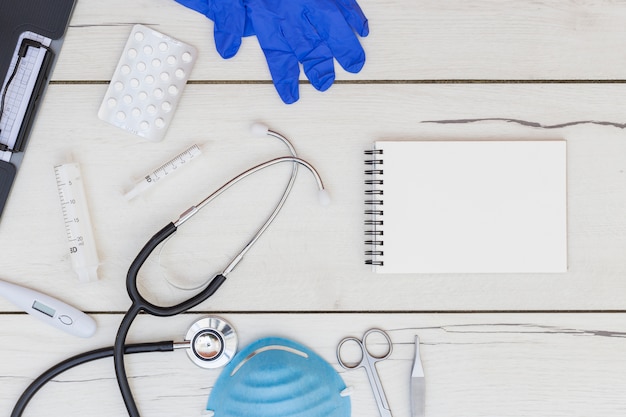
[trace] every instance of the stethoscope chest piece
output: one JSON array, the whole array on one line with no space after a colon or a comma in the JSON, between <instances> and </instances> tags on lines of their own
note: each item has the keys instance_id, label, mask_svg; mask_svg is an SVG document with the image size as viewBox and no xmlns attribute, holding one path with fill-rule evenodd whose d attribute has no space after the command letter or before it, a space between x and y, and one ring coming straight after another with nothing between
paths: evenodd
<instances>
[{"instance_id":1,"label":"stethoscope chest piece","mask_svg":"<svg viewBox=\"0 0 626 417\"><path fill-rule=\"evenodd\" d=\"M192 362L201 367L209 369L222 367L231 361L237 350L238 338L232 326L222 318L214 316L209 316L201 319L192 324L184 338L190 343L187 353Z\"/></svg>"}]
</instances>

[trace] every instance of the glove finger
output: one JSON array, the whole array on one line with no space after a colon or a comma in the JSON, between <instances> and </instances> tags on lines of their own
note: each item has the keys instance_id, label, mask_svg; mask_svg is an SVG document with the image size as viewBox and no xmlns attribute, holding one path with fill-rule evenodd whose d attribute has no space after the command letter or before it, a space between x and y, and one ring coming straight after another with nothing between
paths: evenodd
<instances>
[{"instance_id":1,"label":"glove finger","mask_svg":"<svg viewBox=\"0 0 626 417\"><path fill-rule=\"evenodd\" d=\"M369 29L368 20L362 11L356 0L335 0L345 19L352 28L362 37L366 37L369 33Z\"/></svg>"},{"instance_id":2,"label":"glove finger","mask_svg":"<svg viewBox=\"0 0 626 417\"><path fill-rule=\"evenodd\" d=\"M209 8L208 3L209 0L174 0L177 2L182 5L200 13L206 16Z\"/></svg>"},{"instance_id":3,"label":"glove finger","mask_svg":"<svg viewBox=\"0 0 626 417\"><path fill-rule=\"evenodd\" d=\"M251 24L247 19L245 9L241 1L229 1L225 2L213 1L209 4L210 0L174 0L179 3L206 16L214 22L214 38L217 51L223 58L228 59L235 55L239 49L242 37L253 35L254 31Z\"/></svg>"},{"instance_id":4,"label":"glove finger","mask_svg":"<svg viewBox=\"0 0 626 417\"><path fill-rule=\"evenodd\" d=\"M335 77L334 65L332 52L325 43L320 43L317 47L310 51L305 57L300 60L303 64L303 68L308 79L315 88L320 91L325 91L334 83Z\"/></svg>"},{"instance_id":5,"label":"glove finger","mask_svg":"<svg viewBox=\"0 0 626 417\"><path fill-rule=\"evenodd\" d=\"M300 71L298 61L292 51L279 50L273 49L266 49L262 47L265 55L275 88L284 103L289 104L296 102L299 98L299 77Z\"/></svg>"},{"instance_id":6,"label":"glove finger","mask_svg":"<svg viewBox=\"0 0 626 417\"><path fill-rule=\"evenodd\" d=\"M329 48L320 38L318 34L305 18L302 26L298 28L291 26L283 28L283 32L284 38L297 57L298 61L302 63L305 74L313 86L320 91L325 91L333 84L335 77L333 54Z\"/></svg>"},{"instance_id":7,"label":"glove finger","mask_svg":"<svg viewBox=\"0 0 626 417\"><path fill-rule=\"evenodd\" d=\"M214 37L217 51L223 58L228 59L235 55L239 49L246 29L246 11L242 3L238 0L231 1L212 1L209 5L207 16L214 21Z\"/></svg>"},{"instance_id":8,"label":"glove finger","mask_svg":"<svg viewBox=\"0 0 626 417\"><path fill-rule=\"evenodd\" d=\"M247 7L247 15L255 30L257 38L265 56L274 85L281 99L287 104L291 104L299 99L299 81L300 69L298 59L280 31L280 26L275 15L268 10L263 8L254 9Z\"/></svg>"},{"instance_id":9,"label":"glove finger","mask_svg":"<svg viewBox=\"0 0 626 417\"><path fill-rule=\"evenodd\" d=\"M255 33L251 20L246 16L243 36L246 37L255 35Z\"/></svg>"},{"instance_id":10,"label":"glove finger","mask_svg":"<svg viewBox=\"0 0 626 417\"><path fill-rule=\"evenodd\" d=\"M362 68L365 62L365 53L357 37L352 29L340 13L334 13L318 14L315 12L307 14L309 20L315 27L317 31L341 66L347 71L353 73L359 72Z\"/></svg>"},{"instance_id":11,"label":"glove finger","mask_svg":"<svg viewBox=\"0 0 626 417\"><path fill-rule=\"evenodd\" d=\"M216 47L218 52L222 58L227 59L232 58L238 51L241 45L242 39L242 34L237 34L226 31L219 30L216 25L214 32L214 36Z\"/></svg>"}]
</instances>

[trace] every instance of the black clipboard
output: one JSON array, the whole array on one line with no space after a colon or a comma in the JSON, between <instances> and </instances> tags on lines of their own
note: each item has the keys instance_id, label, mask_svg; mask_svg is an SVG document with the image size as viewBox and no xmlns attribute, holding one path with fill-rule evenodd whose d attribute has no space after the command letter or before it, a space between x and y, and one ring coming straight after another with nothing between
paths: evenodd
<instances>
[{"instance_id":1,"label":"black clipboard","mask_svg":"<svg viewBox=\"0 0 626 417\"><path fill-rule=\"evenodd\" d=\"M48 78L56 61L71 14L75 4L75 0L0 0L0 89L2 89L2 84L7 76L20 38L24 32L32 32L52 40L49 48L50 56L45 64L40 68L35 86L29 99L26 114L19 130L20 152L14 153L9 162L0 160L0 217L5 206L16 174L23 157L23 153L31 127L35 118L38 106L48 83Z\"/></svg>"}]
</instances>

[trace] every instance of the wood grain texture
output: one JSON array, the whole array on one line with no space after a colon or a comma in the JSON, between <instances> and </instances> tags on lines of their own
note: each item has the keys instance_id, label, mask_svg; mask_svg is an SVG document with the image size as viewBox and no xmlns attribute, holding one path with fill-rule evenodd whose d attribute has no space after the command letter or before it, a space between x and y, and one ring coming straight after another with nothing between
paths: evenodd
<instances>
[{"instance_id":1,"label":"wood grain texture","mask_svg":"<svg viewBox=\"0 0 626 417\"><path fill-rule=\"evenodd\" d=\"M260 161L286 153L278 140L253 138L248 129L252 122L261 121L290 138L301 156L317 166L332 196L332 206L319 208L310 176L302 169L282 214L214 297L198 306L196 312L162 320L141 315L128 338L130 342L178 339L201 313L216 312L230 320L240 334L240 347L264 336L276 335L294 339L316 350L353 387L352 416L378 416L364 371L344 371L336 365L335 348L340 339L376 326L388 331L394 344L393 355L378 367L394 417L410 416L408 382L416 333L420 335L426 374L426 416L621 417L626 413L625 389L626 235L624 178L626 167L626 88L623 81L626 2L606 0L478 1L359 0L370 24L371 34L362 40L368 62L360 74L349 74L337 67L337 83L325 93L316 92L302 77L300 102L286 107L277 96L256 38L246 38L237 56L223 61L215 51L211 21L171 0L79 0L31 137L28 150L0 224L0 278L48 293L93 314L99 327L93 339L77 339L37 322L0 298L0 328L4 337L0 355L0 410L7 415L23 389L45 369L70 355L111 344L123 313L130 304L124 284L129 263L151 235L237 173ZM363 263L363 152L377 139L565 139L568 147L568 273L549 275L375 275ZM200 55L165 140L150 144L98 120L97 111L132 26L139 22L198 47ZM223 268L264 218L280 194L291 167L285 166L267 170L238 185L189 222L142 270L140 287L152 301L168 304L191 295L167 284L164 275L200 282ZM143 416L200 415L219 372L196 369L183 352L128 357L128 371ZM109 358L61 375L35 397L25 416L125 416ZM81 164L101 263L98 282L81 285L72 273L52 167L71 157ZM122 194L136 180L195 142L201 145L204 153L186 169L135 200L127 202Z\"/></svg>"},{"instance_id":2,"label":"wood grain texture","mask_svg":"<svg viewBox=\"0 0 626 417\"><path fill-rule=\"evenodd\" d=\"M442 121L504 117L549 125L584 120L621 123L626 112L623 87L604 85L571 86L567 85L338 85L323 94L304 88L302 101L293 106L283 106L270 86L228 85L188 85L165 141L146 143L99 120L95 115L106 86L53 85L49 90L11 199L0 225L4 277L77 302L79 307L90 311L122 311L128 304L123 284L130 262L151 235L235 174L263 160L285 154L284 147L276 140L255 139L248 131L251 121L262 121L291 138L300 155L314 163L323 176L334 202L328 207L318 207L313 181L304 169L282 214L230 277L218 295L200 308L232 311L353 310L437 311L442 310L624 310L626 230L623 214L626 198L623 190L626 148L626 133L622 128L588 123L550 130L497 120L471 123L424 123L435 120ZM363 207L363 151L376 139L565 139L568 143L568 273L527 275L375 275L364 264ZM146 265L142 274L148 294L166 303L189 295L169 287L162 275L163 271L197 281L218 273L250 236L279 196L290 167L275 167L247 180L230 191L182 228L164 250L160 267L157 255ZM70 152L82 165L101 263L99 282L80 286L73 275L66 247L52 167L65 161ZM193 143L203 144L204 154L184 171L130 202L122 194L134 181ZM10 304L0 301L3 310L11 310ZM259 288L268 288L261 298Z\"/></svg>"},{"instance_id":3,"label":"wood grain texture","mask_svg":"<svg viewBox=\"0 0 626 417\"><path fill-rule=\"evenodd\" d=\"M365 80L501 79L542 80L605 80L622 79L626 58L620 51L624 48L626 8L624 2L605 0L581 1L570 0L518 1L499 0L462 1L364 0L359 2L369 21L371 35L361 40L367 55L367 63L362 72L354 75L337 68L337 78L344 81ZM109 80L133 24L144 23L162 32L196 46L201 54L192 75L193 80L225 80L234 81L269 80L269 73L255 37L244 39L240 52L231 60L222 60L216 52L212 34L214 24L205 17L170 0L115 0L104 2L80 0L77 4L54 78L58 80Z\"/></svg>"},{"instance_id":4,"label":"wood grain texture","mask_svg":"<svg viewBox=\"0 0 626 417\"><path fill-rule=\"evenodd\" d=\"M238 331L242 348L258 338L270 336L283 336L311 347L337 370L348 386L352 386L352 416L378 416L371 389L363 370L346 371L338 366L334 351L340 339L348 335L360 337L367 328L376 326L388 332L393 342L393 352L389 359L378 364L378 370L393 416L409 416L409 382L414 350L414 335L420 335L422 360L426 377L426 415L435 416L555 416L622 415L626 408L624 396L626 364L621 353L626 347L626 328L622 317L590 314L528 315L509 314L429 315L393 314L308 314L294 315L272 314L249 315L229 314L224 316ZM119 319L117 315L98 315L99 332L93 339L82 341L35 323L28 316L0 317L0 326L13 329L5 334L18 349L5 349L0 409L9 410L20 393L32 379L48 367L74 353L108 345L113 338ZM127 368L142 414L147 416L200 415L220 371L198 369L180 352L133 355L127 358ZM42 415L125 415L115 380L111 359L104 359L62 374L40 391L28 407L25 416ZM197 316L187 315L169 319L139 318L128 340L139 341L178 340ZM33 344L33 331L47 344L44 352L38 343ZM24 357L29 357L29 365L24 367Z\"/></svg>"}]
</instances>

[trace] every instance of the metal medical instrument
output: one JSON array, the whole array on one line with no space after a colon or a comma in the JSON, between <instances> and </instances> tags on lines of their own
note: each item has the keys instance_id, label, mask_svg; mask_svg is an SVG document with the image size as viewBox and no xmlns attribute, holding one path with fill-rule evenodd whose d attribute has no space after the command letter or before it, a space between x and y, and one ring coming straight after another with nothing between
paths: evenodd
<instances>
[{"instance_id":1,"label":"metal medical instrument","mask_svg":"<svg viewBox=\"0 0 626 417\"><path fill-rule=\"evenodd\" d=\"M226 321L220 317L210 316L201 319L193 323L186 334L184 342L174 343L173 349L185 348L191 361L200 367L207 369L212 369L221 367L229 363L236 353L237 349L238 339L233 327Z\"/></svg>"},{"instance_id":2,"label":"metal medical instrument","mask_svg":"<svg viewBox=\"0 0 626 417\"><path fill-rule=\"evenodd\" d=\"M185 340L180 342L166 341L126 345L125 354L156 352L166 352L181 349L186 349L189 357L198 366L208 369L216 368L226 365L236 353L238 338L232 326L222 318L214 316L208 316L195 321L190 327L185 336ZM78 365L95 360L113 356L113 346L83 353L70 358L54 366L43 373L29 385L17 402L12 412L11 417L21 416L28 403L38 390L42 388L45 384L62 373Z\"/></svg>"},{"instance_id":3,"label":"metal medical instrument","mask_svg":"<svg viewBox=\"0 0 626 417\"><path fill-rule=\"evenodd\" d=\"M189 163L192 160L201 154L201 149L195 144L165 163L145 176L139 181L127 192L124 195L127 200L130 200L137 196L158 183L161 180L179 171Z\"/></svg>"},{"instance_id":4,"label":"metal medical instrument","mask_svg":"<svg viewBox=\"0 0 626 417\"><path fill-rule=\"evenodd\" d=\"M374 328L366 331L361 339L354 337L347 337L341 340L337 348L337 357L339 365L345 369L349 370L359 368L365 368L381 417L390 417L392 416L388 402L385 395L379 375L376 369L376 363L386 359L392 354L392 343L388 334L382 330ZM386 342L386 351L381 355L377 355L371 352L372 342L369 346L367 339L373 335L382 335ZM347 343L356 344L360 352L360 358L354 363L345 361L342 356L342 350Z\"/></svg>"},{"instance_id":5,"label":"metal medical instrument","mask_svg":"<svg viewBox=\"0 0 626 417\"><path fill-rule=\"evenodd\" d=\"M43 322L73 335L85 338L90 337L96 332L96 323L91 317L79 310L59 300L47 295L31 289L0 280L0 295L34 317Z\"/></svg>"},{"instance_id":6,"label":"metal medical instrument","mask_svg":"<svg viewBox=\"0 0 626 417\"><path fill-rule=\"evenodd\" d=\"M157 317L168 317L180 314L202 303L215 293L253 245L272 222L284 204L295 180L297 172L296 164L304 166L314 177L318 190L319 203L327 204L329 199L322 180L315 168L308 162L295 156L284 156L265 161L240 173L195 205L184 211L176 220L169 223L149 239L131 264L127 274L126 286L131 302L131 306L124 316L119 327L113 348L88 352L61 363L49 370L47 374L40 377L37 389L46 383L60 368L64 370L101 357L113 356L117 382L129 415L133 417L139 417L140 413L135 403L126 372L124 359L125 353L137 353L151 351L168 351L174 348L173 344L154 344L126 345L126 337L134 320L141 311ZM222 271L214 276L212 280L201 290L186 300L174 305L162 306L151 303L140 292L137 281L139 272L142 266L156 248L176 232L178 228L189 220L203 208L229 188L251 175L264 169L282 163L294 164L294 168L279 200L270 214L248 243L237 253ZM25 393L11 415L13 417L20 416L26 404L37 390L29 394ZM257 125L252 128L254 132L281 138L286 144L288 140L278 133L270 130L264 126ZM290 151L294 154L293 147L289 144Z\"/></svg>"},{"instance_id":7,"label":"metal medical instrument","mask_svg":"<svg viewBox=\"0 0 626 417\"><path fill-rule=\"evenodd\" d=\"M411 374L410 388L411 402L411 417L425 417L425 378L420 356L420 343L419 338L416 334L415 339L415 353L412 371Z\"/></svg>"},{"instance_id":8,"label":"metal medical instrument","mask_svg":"<svg viewBox=\"0 0 626 417\"><path fill-rule=\"evenodd\" d=\"M273 221L284 204L290 192L296 177L298 168L298 164L293 164L292 173L288 183L284 189L282 197L270 215L262 226L257 231L254 236L244 247L237 256L234 257L230 264L226 267L225 271L231 271L264 232ZM261 137L272 137L279 140L285 145L292 156L296 157L296 151L290 141L280 134L271 130L265 125L261 123L254 123L251 127L251 132L254 136ZM176 288L186 290L196 290L205 286L213 278L209 277L204 279L200 283L192 282L188 279L178 279L164 273L164 277L168 283ZM319 196L320 204L325 205L329 205L329 196L322 192ZM161 263L161 252L159 252L159 266ZM162 250L168 241L167 239L161 247Z\"/></svg>"},{"instance_id":9,"label":"metal medical instrument","mask_svg":"<svg viewBox=\"0 0 626 417\"><path fill-rule=\"evenodd\" d=\"M72 266L81 282L97 281L97 270L99 262L90 216L85 194L81 172L78 163L73 162L60 165L54 167L58 192L67 236L68 247Z\"/></svg>"}]
</instances>

